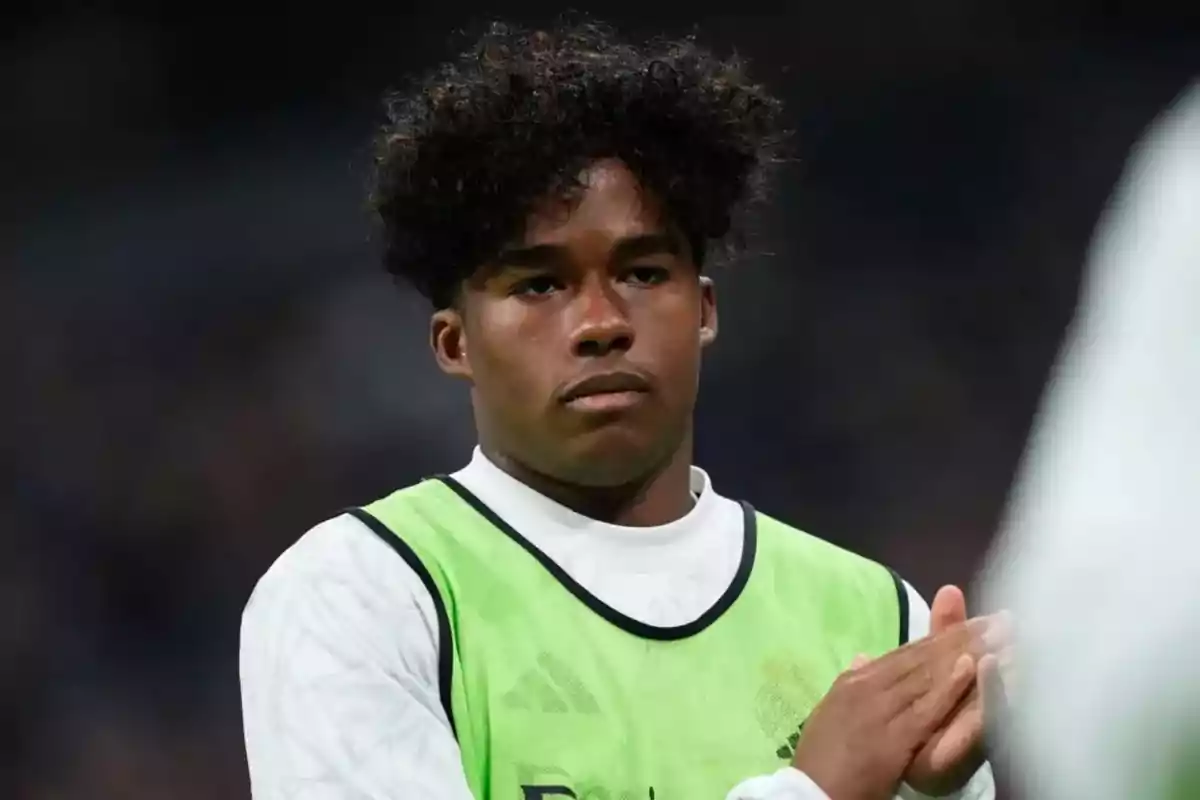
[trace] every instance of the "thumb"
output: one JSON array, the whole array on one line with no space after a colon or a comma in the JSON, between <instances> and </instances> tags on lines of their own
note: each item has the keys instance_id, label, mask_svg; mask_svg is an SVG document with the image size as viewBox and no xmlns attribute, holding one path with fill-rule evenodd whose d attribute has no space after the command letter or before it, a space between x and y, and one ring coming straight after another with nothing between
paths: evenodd
<instances>
[{"instance_id":1,"label":"thumb","mask_svg":"<svg viewBox=\"0 0 1200 800\"><path fill-rule=\"evenodd\" d=\"M850 665L850 669L853 670L859 669L869 663L871 659L867 655L860 653L853 658Z\"/></svg>"},{"instance_id":2,"label":"thumb","mask_svg":"<svg viewBox=\"0 0 1200 800\"><path fill-rule=\"evenodd\" d=\"M965 596L961 589L953 585L942 586L936 594L931 606L930 629L931 634L937 634L955 625L966 621L967 613Z\"/></svg>"}]
</instances>

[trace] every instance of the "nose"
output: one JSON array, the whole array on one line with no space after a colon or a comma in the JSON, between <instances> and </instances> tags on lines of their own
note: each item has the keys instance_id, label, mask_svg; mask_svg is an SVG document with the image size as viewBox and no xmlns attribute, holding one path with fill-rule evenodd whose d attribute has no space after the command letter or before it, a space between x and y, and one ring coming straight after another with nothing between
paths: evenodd
<instances>
[{"instance_id":1,"label":"nose","mask_svg":"<svg viewBox=\"0 0 1200 800\"><path fill-rule=\"evenodd\" d=\"M611 353L628 351L633 345L634 333L625 301L606 280L602 281L589 281L582 285L575 303L578 309L577 323L571 338L573 354L580 357L601 357Z\"/></svg>"}]
</instances>

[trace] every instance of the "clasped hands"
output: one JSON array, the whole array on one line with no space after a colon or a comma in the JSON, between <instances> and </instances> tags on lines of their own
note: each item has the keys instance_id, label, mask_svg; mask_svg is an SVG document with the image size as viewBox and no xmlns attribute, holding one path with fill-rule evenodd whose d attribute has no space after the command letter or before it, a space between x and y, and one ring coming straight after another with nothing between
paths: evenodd
<instances>
[{"instance_id":1,"label":"clasped hands","mask_svg":"<svg viewBox=\"0 0 1200 800\"><path fill-rule=\"evenodd\" d=\"M968 619L963 592L949 585L938 592L931 607L930 635L873 660L859 655L810 715L797 742L793 765L808 775L833 800L890 800L902 782L927 796L945 796L962 789L985 762L984 734L991 717L1002 710L1013 685L1011 626L1006 613Z\"/></svg>"}]
</instances>

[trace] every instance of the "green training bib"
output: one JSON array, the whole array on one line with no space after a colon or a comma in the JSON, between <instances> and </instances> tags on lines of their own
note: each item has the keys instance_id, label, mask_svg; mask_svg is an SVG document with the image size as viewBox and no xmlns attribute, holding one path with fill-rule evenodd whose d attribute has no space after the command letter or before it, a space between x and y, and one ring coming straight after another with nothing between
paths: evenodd
<instances>
[{"instance_id":1,"label":"green training bib","mask_svg":"<svg viewBox=\"0 0 1200 800\"><path fill-rule=\"evenodd\" d=\"M743 554L736 576L718 603L693 623L668 629L647 625L613 610L574 581L520 533L450 478L430 479L352 512L392 546L418 574L434 599L439 625L439 676L442 699L458 741L469 786L478 800L708 800L722 797L741 780L787 766L803 720L857 653L878 656L902 643L907 636L907 602L902 582L887 569L745 507Z\"/></svg>"}]
</instances>

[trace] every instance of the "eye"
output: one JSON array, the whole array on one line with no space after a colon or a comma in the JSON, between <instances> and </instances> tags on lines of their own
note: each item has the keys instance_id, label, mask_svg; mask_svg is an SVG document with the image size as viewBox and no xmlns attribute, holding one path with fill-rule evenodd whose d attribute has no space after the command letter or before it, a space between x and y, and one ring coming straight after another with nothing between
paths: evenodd
<instances>
[{"instance_id":1,"label":"eye","mask_svg":"<svg viewBox=\"0 0 1200 800\"><path fill-rule=\"evenodd\" d=\"M519 296L534 297L547 295L561 288L559 281L550 275L536 275L521 280L514 284L511 290L511 294Z\"/></svg>"},{"instance_id":2,"label":"eye","mask_svg":"<svg viewBox=\"0 0 1200 800\"><path fill-rule=\"evenodd\" d=\"M629 268L625 276L626 280L636 285L651 286L663 283L670 277L670 272L666 268L653 265L640 265Z\"/></svg>"}]
</instances>

